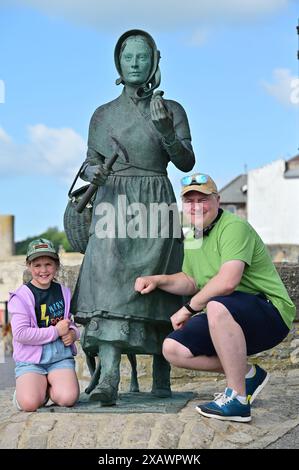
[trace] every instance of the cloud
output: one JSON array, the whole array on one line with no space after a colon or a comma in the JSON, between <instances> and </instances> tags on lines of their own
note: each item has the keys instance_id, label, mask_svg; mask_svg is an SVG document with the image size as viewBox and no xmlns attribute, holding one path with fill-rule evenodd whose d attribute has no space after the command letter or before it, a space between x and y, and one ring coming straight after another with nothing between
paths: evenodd
<instances>
[{"instance_id":1,"label":"cloud","mask_svg":"<svg viewBox=\"0 0 299 470\"><path fill-rule=\"evenodd\" d=\"M8 144L12 141L9 135L6 133L2 127L0 127L0 144L1 146L1 142L7 144Z\"/></svg>"},{"instance_id":2,"label":"cloud","mask_svg":"<svg viewBox=\"0 0 299 470\"><path fill-rule=\"evenodd\" d=\"M30 174L54 176L63 181L70 182L73 178L85 157L86 151L86 145L81 136L77 134L74 130L69 128L55 129L49 128L41 123L33 126L28 127L28 141L24 144L16 144L11 137L0 127L0 173L2 176L14 174Z\"/></svg>"},{"instance_id":3,"label":"cloud","mask_svg":"<svg viewBox=\"0 0 299 470\"><path fill-rule=\"evenodd\" d=\"M50 15L59 16L82 25L89 25L99 30L122 30L133 27L149 27L162 30L171 29L185 24L188 29L201 23L205 22L245 20L245 21L276 12L287 6L290 0L173 0L153 0L149 2L144 0L116 0L112 1L86 0L34 0L9 0L9 4L32 7Z\"/></svg>"},{"instance_id":4,"label":"cloud","mask_svg":"<svg viewBox=\"0 0 299 470\"><path fill-rule=\"evenodd\" d=\"M299 105L299 79L292 75L290 69L280 68L273 71L273 79L272 83L262 81L262 85L268 94L276 98L281 104L289 106Z\"/></svg>"},{"instance_id":5,"label":"cloud","mask_svg":"<svg viewBox=\"0 0 299 470\"><path fill-rule=\"evenodd\" d=\"M194 31L188 42L189 45L192 46L200 47L204 45L207 42L209 34L210 34L207 30L203 29L204 30L198 30Z\"/></svg>"}]
</instances>

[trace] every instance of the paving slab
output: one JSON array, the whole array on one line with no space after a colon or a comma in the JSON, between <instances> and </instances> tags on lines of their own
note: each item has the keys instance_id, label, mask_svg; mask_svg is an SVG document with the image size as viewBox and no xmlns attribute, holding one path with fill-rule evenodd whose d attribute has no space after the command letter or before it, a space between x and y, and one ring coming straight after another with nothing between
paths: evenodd
<instances>
[{"instance_id":1,"label":"paving slab","mask_svg":"<svg viewBox=\"0 0 299 470\"><path fill-rule=\"evenodd\" d=\"M130 393L120 393L117 402L115 406L103 406L99 403L88 401L89 397L85 394L81 394L80 398L77 404L70 408L57 406L53 404L41 408L36 411L40 412L73 413L116 413L120 414L125 413L178 413L187 403L190 400L196 396L196 394L192 392L173 392L171 397L167 398L159 398L148 392L132 392Z\"/></svg>"},{"instance_id":2,"label":"paving slab","mask_svg":"<svg viewBox=\"0 0 299 470\"><path fill-rule=\"evenodd\" d=\"M226 385L224 380L193 381L179 385L175 384L174 397L179 397L189 391L194 393L180 409L167 410L167 404L157 412L118 412L121 404L103 412L80 412L74 408L66 410L69 412L37 412L33 413L17 412L12 403L13 386L0 391L0 449L209 449L247 449L298 448L299 430L299 369L273 371L269 382L252 405L252 421L248 423L225 422L201 416L196 412L195 407L198 403L213 398L213 393L222 391ZM120 403L126 400L120 399Z\"/></svg>"}]
</instances>

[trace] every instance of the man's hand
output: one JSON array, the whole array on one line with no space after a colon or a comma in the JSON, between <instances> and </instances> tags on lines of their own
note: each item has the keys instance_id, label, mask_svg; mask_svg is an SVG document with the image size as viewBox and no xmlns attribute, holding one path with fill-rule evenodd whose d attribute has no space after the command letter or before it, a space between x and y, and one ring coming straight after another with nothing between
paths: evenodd
<instances>
[{"instance_id":1,"label":"man's hand","mask_svg":"<svg viewBox=\"0 0 299 470\"><path fill-rule=\"evenodd\" d=\"M61 336L61 338L64 344L64 346L69 346L75 342L76 340L76 333L73 329L69 329L69 330L66 334Z\"/></svg>"},{"instance_id":2,"label":"man's hand","mask_svg":"<svg viewBox=\"0 0 299 470\"><path fill-rule=\"evenodd\" d=\"M57 328L59 336L62 336L67 334L69 330L70 320L68 319L64 319L60 321L54 326Z\"/></svg>"},{"instance_id":3,"label":"man's hand","mask_svg":"<svg viewBox=\"0 0 299 470\"><path fill-rule=\"evenodd\" d=\"M184 307L183 307L177 311L177 312L170 317L171 322L174 330L176 330L181 329L190 318L191 317L191 313Z\"/></svg>"},{"instance_id":4,"label":"man's hand","mask_svg":"<svg viewBox=\"0 0 299 470\"><path fill-rule=\"evenodd\" d=\"M135 291L139 292L142 294L147 294L156 289L158 285L157 276L146 276L144 277L140 277L136 279L135 284Z\"/></svg>"},{"instance_id":5,"label":"man's hand","mask_svg":"<svg viewBox=\"0 0 299 470\"><path fill-rule=\"evenodd\" d=\"M156 128L163 136L167 143L172 143L175 139L175 134L173 122L173 113L169 112L164 102L163 98L159 95L154 95L150 102L150 106L151 118L153 123Z\"/></svg>"},{"instance_id":6,"label":"man's hand","mask_svg":"<svg viewBox=\"0 0 299 470\"><path fill-rule=\"evenodd\" d=\"M93 165L95 166L90 166L86 168L85 173L86 176L90 182L98 186L100 186L104 185L109 174L109 171L105 169L102 165Z\"/></svg>"}]
</instances>

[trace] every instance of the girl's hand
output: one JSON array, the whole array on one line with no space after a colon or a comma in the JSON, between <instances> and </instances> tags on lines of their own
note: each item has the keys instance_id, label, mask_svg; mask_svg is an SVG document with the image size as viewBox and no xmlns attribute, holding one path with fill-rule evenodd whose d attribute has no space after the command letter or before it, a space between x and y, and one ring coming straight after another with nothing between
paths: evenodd
<instances>
[{"instance_id":1,"label":"girl's hand","mask_svg":"<svg viewBox=\"0 0 299 470\"><path fill-rule=\"evenodd\" d=\"M69 319L64 319L60 321L54 326L57 328L59 336L62 337L62 336L67 334L69 330L69 326L71 322L70 321Z\"/></svg>"},{"instance_id":2,"label":"girl's hand","mask_svg":"<svg viewBox=\"0 0 299 470\"><path fill-rule=\"evenodd\" d=\"M64 335L61 336L61 338L64 344L64 346L69 346L75 342L76 340L76 334L74 330L73 329L69 329L68 333Z\"/></svg>"}]
</instances>

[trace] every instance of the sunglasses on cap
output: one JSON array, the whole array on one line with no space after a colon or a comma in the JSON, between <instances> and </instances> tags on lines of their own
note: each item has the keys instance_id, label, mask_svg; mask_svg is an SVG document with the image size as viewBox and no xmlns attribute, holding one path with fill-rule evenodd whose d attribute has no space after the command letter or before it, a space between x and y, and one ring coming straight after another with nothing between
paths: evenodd
<instances>
[{"instance_id":1,"label":"sunglasses on cap","mask_svg":"<svg viewBox=\"0 0 299 470\"><path fill-rule=\"evenodd\" d=\"M184 186L188 186L192 184L204 184L208 182L208 176L204 174L195 174L197 175L185 176L181 179L181 185Z\"/></svg>"}]
</instances>

